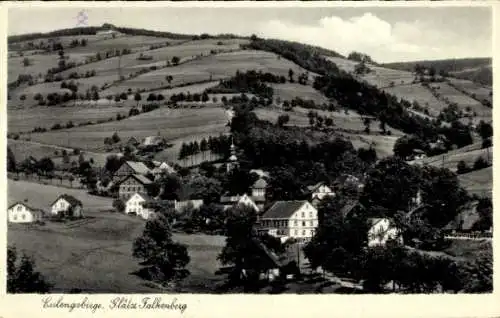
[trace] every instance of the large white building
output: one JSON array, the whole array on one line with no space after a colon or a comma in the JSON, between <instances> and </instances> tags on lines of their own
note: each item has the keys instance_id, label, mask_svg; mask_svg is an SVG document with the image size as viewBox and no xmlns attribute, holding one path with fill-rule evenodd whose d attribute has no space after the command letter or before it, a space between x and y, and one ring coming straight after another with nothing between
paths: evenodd
<instances>
[{"instance_id":1,"label":"large white building","mask_svg":"<svg viewBox=\"0 0 500 318\"><path fill-rule=\"evenodd\" d=\"M8 207L8 222L13 223L30 223L40 221L42 221L44 214L42 210L33 208L22 202L17 202Z\"/></svg>"},{"instance_id":2,"label":"large white building","mask_svg":"<svg viewBox=\"0 0 500 318\"><path fill-rule=\"evenodd\" d=\"M312 204L307 201L277 201L260 217L259 228L259 232L264 232L281 239L284 241L289 238L294 238L302 241L306 241L311 239L315 233L318 226L318 211Z\"/></svg>"}]
</instances>

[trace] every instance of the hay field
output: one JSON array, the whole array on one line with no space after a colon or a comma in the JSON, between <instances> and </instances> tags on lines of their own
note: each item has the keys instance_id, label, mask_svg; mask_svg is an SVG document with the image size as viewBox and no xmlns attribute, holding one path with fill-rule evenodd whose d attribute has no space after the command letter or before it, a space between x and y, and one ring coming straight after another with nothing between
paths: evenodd
<instances>
[{"instance_id":1,"label":"hay field","mask_svg":"<svg viewBox=\"0 0 500 318\"><path fill-rule=\"evenodd\" d=\"M279 116L284 115L289 115L289 121L285 126L290 126L309 127L309 121L308 117L301 114L298 114L292 111L288 111L288 112L278 108L258 108L253 111L259 119L271 122L272 123L276 123Z\"/></svg>"},{"instance_id":2,"label":"hay field","mask_svg":"<svg viewBox=\"0 0 500 318\"><path fill-rule=\"evenodd\" d=\"M142 138L148 136L160 134L167 139L173 139L194 134L206 132L211 132L218 133L224 131L227 121L227 117L223 109L219 108L185 109L175 109L161 108L154 111L125 119L125 120L89 126L79 127L67 130L63 130L38 134L32 134L31 139L39 142L58 145L65 145L68 143L78 145L83 149L101 151L104 147L104 138L109 137L116 131L123 140L133 136Z\"/></svg>"},{"instance_id":3,"label":"hay field","mask_svg":"<svg viewBox=\"0 0 500 318\"><path fill-rule=\"evenodd\" d=\"M468 192L472 194L476 194L482 196L492 197L493 179L493 167L486 168L474 171L464 174L458 176L459 180L461 184Z\"/></svg>"},{"instance_id":4,"label":"hay field","mask_svg":"<svg viewBox=\"0 0 500 318\"><path fill-rule=\"evenodd\" d=\"M444 98L446 98L452 103L456 103L460 109L464 110L469 107L480 116L491 116L491 108L486 107L477 101L460 92L446 83L435 83L430 86L435 87L437 92Z\"/></svg>"},{"instance_id":5,"label":"hay field","mask_svg":"<svg viewBox=\"0 0 500 318\"><path fill-rule=\"evenodd\" d=\"M455 172L457 167L458 162L463 161L470 167L474 164L475 160L479 157L483 157L483 159L492 161L493 155L493 149L491 146L490 148L470 150L471 151L451 152L447 153L423 159L417 161L418 163L432 165L438 167L442 167L447 168Z\"/></svg>"},{"instance_id":6,"label":"hay field","mask_svg":"<svg viewBox=\"0 0 500 318\"><path fill-rule=\"evenodd\" d=\"M65 126L71 120L75 126L81 123L91 121L96 122L100 120L105 120L109 118L115 119L117 114L128 115L130 107L120 107L103 105L94 107L75 107L71 105L66 107L62 106L38 106L33 108L23 109L17 109L9 110L8 117L8 132L28 132L37 127L41 127L49 129L55 124L58 123Z\"/></svg>"},{"instance_id":7,"label":"hay field","mask_svg":"<svg viewBox=\"0 0 500 318\"><path fill-rule=\"evenodd\" d=\"M303 85L295 83L288 83L284 84L269 84L274 90L274 98L280 98L282 102L286 100L291 100L297 97L308 100L312 100L318 104L328 103L330 101L323 94L315 89L309 85Z\"/></svg>"},{"instance_id":8,"label":"hay field","mask_svg":"<svg viewBox=\"0 0 500 318\"><path fill-rule=\"evenodd\" d=\"M420 106L425 107L429 109L429 114L436 116L445 108L447 107L446 103L437 99L427 88L423 87L419 82L415 84L407 85L401 85L392 87L384 88L384 91L399 98L402 98L411 102L416 101Z\"/></svg>"},{"instance_id":9,"label":"hay field","mask_svg":"<svg viewBox=\"0 0 500 318\"><path fill-rule=\"evenodd\" d=\"M63 149L71 153L73 149L69 148L52 145L42 144L34 142L23 140L19 140L7 139L7 146L11 148L15 158L18 163L20 162L30 155L37 159L45 157L50 157L54 156L56 151L60 154Z\"/></svg>"},{"instance_id":10,"label":"hay field","mask_svg":"<svg viewBox=\"0 0 500 318\"><path fill-rule=\"evenodd\" d=\"M143 74L137 77L123 82L116 86L116 91L125 91L130 88L134 91L137 89L156 89L166 85L165 77L169 75L173 77L171 85L176 86L187 83L212 80L217 80L232 77L237 71L260 70L278 75L288 76L288 70L292 69L296 75L306 71L290 61L282 58L280 60L276 54L260 51L246 50L207 56L173 67L165 68ZM309 73L311 82L316 75Z\"/></svg>"},{"instance_id":11,"label":"hay field","mask_svg":"<svg viewBox=\"0 0 500 318\"><path fill-rule=\"evenodd\" d=\"M156 45L169 43L170 46L186 40L179 40L167 38L150 36L130 35L120 35L113 39L112 37L104 38L101 36L96 36L97 40L91 41L84 47L79 46L74 48L68 48L68 52L86 52L90 53L103 52L109 50L114 50L118 49L121 50L125 48L131 49L133 51L148 49L150 45Z\"/></svg>"},{"instance_id":12,"label":"hay field","mask_svg":"<svg viewBox=\"0 0 500 318\"><path fill-rule=\"evenodd\" d=\"M490 95L491 91L492 93L492 88L490 87L483 86L474 82L467 80L452 78L448 78L449 81L454 85L462 89L470 94L474 94L475 95L477 99L481 100L485 99L491 102L492 98Z\"/></svg>"}]
</instances>

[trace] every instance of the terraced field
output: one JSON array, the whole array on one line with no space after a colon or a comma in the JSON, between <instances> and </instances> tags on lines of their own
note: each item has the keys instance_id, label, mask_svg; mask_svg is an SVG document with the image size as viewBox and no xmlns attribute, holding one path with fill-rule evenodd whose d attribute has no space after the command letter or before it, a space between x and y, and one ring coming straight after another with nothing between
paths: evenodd
<instances>
[{"instance_id":1,"label":"terraced field","mask_svg":"<svg viewBox=\"0 0 500 318\"><path fill-rule=\"evenodd\" d=\"M144 89L148 90L160 88L167 84L165 79L168 74L173 77L171 84L175 86L194 82L216 80L228 78L235 75L236 71L256 70L260 70L272 73L278 75L288 76L289 69L292 69L296 75L307 71L293 63L272 53L260 51L246 50L207 56L180 65L176 67L165 68L150 72L129 80L124 81L115 87L113 91L123 92L129 90ZM312 81L316 75L310 73L309 81Z\"/></svg>"},{"instance_id":2,"label":"terraced field","mask_svg":"<svg viewBox=\"0 0 500 318\"><path fill-rule=\"evenodd\" d=\"M114 132L118 132L121 139L127 139L133 136L142 138L148 136L160 134L167 139L174 139L189 135L209 132L214 133L219 133L224 131L227 123L227 116L222 108L182 109L175 109L161 108L154 111L125 119L125 120L89 126L79 127L67 130L35 134L30 135L32 140L50 144L61 145L73 144L87 150L102 151L104 146L104 137L110 137Z\"/></svg>"}]
</instances>

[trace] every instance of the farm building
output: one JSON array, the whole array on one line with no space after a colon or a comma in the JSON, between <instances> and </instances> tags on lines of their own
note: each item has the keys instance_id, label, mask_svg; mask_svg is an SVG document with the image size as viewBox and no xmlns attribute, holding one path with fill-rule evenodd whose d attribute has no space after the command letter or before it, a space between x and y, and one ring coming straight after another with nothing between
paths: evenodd
<instances>
[{"instance_id":1,"label":"farm building","mask_svg":"<svg viewBox=\"0 0 500 318\"><path fill-rule=\"evenodd\" d=\"M83 205L81 201L70 195L64 194L58 197L51 205L51 214L56 216L62 216L60 215L75 217L83 217Z\"/></svg>"},{"instance_id":2,"label":"farm building","mask_svg":"<svg viewBox=\"0 0 500 318\"><path fill-rule=\"evenodd\" d=\"M259 224L259 232L265 232L271 235L279 238L284 241L289 238L292 238L304 241L310 240L314 234L318 224L318 216L317 209L307 201L277 201L261 216Z\"/></svg>"},{"instance_id":3,"label":"farm building","mask_svg":"<svg viewBox=\"0 0 500 318\"><path fill-rule=\"evenodd\" d=\"M187 208L198 209L203 205L203 200L194 200L176 201L175 199L174 204L174 208L177 212L181 212L185 209Z\"/></svg>"},{"instance_id":4,"label":"farm building","mask_svg":"<svg viewBox=\"0 0 500 318\"><path fill-rule=\"evenodd\" d=\"M133 174L141 175L145 175L149 173L150 173L150 169L143 163L141 162L127 161L122 164L118 170L114 173L113 178L115 181L126 177Z\"/></svg>"},{"instance_id":5,"label":"farm building","mask_svg":"<svg viewBox=\"0 0 500 318\"><path fill-rule=\"evenodd\" d=\"M139 216L146 220L152 218L155 212L152 208L149 207L145 204L153 200L149 196L143 193L135 193L125 202L125 214L134 214Z\"/></svg>"},{"instance_id":6,"label":"farm building","mask_svg":"<svg viewBox=\"0 0 500 318\"><path fill-rule=\"evenodd\" d=\"M160 136L147 136L149 137L145 137L141 145L141 146L146 147L157 147L162 146L165 142L164 138L163 138Z\"/></svg>"},{"instance_id":7,"label":"farm building","mask_svg":"<svg viewBox=\"0 0 500 318\"><path fill-rule=\"evenodd\" d=\"M246 206L248 206L252 208L257 212L261 211L261 209L263 205L263 198L261 197L250 197L246 194L243 195L227 196L222 196L220 202L225 210L232 208L239 205Z\"/></svg>"},{"instance_id":8,"label":"farm building","mask_svg":"<svg viewBox=\"0 0 500 318\"><path fill-rule=\"evenodd\" d=\"M171 174L176 172L176 170L170 165L166 162L160 162L154 161L153 163L154 167L151 171L155 178L165 173Z\"/></svg>"},{"instance_id":9,"label":"farm building","mask_svg":"<svg viewBox=\"0 0 500 318\"><path fill-rule=\"evenodd\" d=\"M314 185L306 187L311 196L311 200L317 199L321 200L326 197L329 196L334 196L335 194L330 187L323 182L320 182Z\"/></svg>"},{"instance_id":10,"label":"farm building","mask_svg":"<svg viewBox=\"0 0 500 318\"><path fill-rule=\"evenodd\" d=\"M384 246L390 240L396 240L401 244L403 243L402 238L401 231L394 225L393 221L387 218L371 218L367 221L369 222L368 239L368 247L377 246Z\"/></svg>"},{"instance_id":11,"label":"farm building","mask_svg":"<svg viewBox=\"0 0 500 318\"><path fill-rule=\"evenodd\" d=\"M140 174L130 174L118 183L118 197L123 200L125 200L135 193L147 194L150 186L152 185L152 181Z\"/></svg>"},{"instance_id":12,"label":"farm building","mask_svg":"<svg viewBox=\"0 0 500 318\"><path fill-rule=\"evenodd\" d=\"M266 193L267 183L265 179L261 178L259 178L252 186L251 188L252 192L252 197L260 197L264 198Z\"/></svg>"},{"instance_id":13,"label":"farm building","mask_svg":"<svg viewBox=\"0 0 500 318\"><path fill-rule=\"evenodd\" d=\"M43 219L44 213L42 209L36 209L30 206L23 202L17 202L8 207L8 222L13 223L30 223L44 220Z\"/></svg>"}]
</instances>

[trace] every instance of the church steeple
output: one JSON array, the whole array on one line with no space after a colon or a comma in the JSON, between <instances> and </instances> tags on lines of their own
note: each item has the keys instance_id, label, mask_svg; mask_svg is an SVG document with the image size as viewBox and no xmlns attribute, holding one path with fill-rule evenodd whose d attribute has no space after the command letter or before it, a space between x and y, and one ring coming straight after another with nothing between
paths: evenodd
<instances>
[{"instance_id":1,"label":"church steeple","mask_svg":"<svg viewBox=\"0 0 500 318\"><path fill-rule=\"evenodd\" d=\"M238 164L238 159L236 155L236 147L235 147L233 138L231 135L230 157L227 163L227 172L229 172L235 168Z\"/></svg>"}]
</instances>

